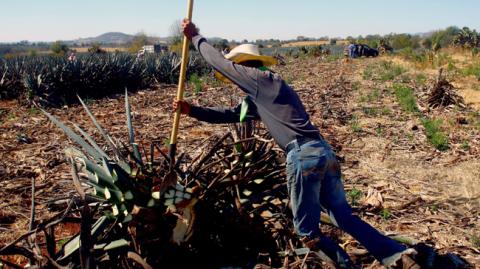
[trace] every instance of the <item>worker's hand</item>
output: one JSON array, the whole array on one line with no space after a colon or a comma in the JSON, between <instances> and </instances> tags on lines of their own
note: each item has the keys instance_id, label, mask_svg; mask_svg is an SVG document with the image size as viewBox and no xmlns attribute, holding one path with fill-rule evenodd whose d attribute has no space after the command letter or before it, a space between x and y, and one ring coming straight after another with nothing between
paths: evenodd
<instances>
[{"instance_id":1,"label":"worker's hand","mask_svg":"<svg viewBox=\"0 0 480 269\"><path fill-rule=\"evenodd\" d=\"M180 108L181 115L182 114L184 114L189 115L191 111L191 107L189 103L185 101L183 101L175 100L172 105L173 110L176 111Z\"/></svg>"},{"instance_id":2,"label":"worker's hand","mask_svg":"<svg viewBox=\"0 0 480 269\"><path fill-rule=\"evenodd\" d=\"M182 30L185 36L189 39L191 39L199 34L198 31L198 30L195 25L190 20L185 18L182 22Z\"/></svg>"}]
</instances>

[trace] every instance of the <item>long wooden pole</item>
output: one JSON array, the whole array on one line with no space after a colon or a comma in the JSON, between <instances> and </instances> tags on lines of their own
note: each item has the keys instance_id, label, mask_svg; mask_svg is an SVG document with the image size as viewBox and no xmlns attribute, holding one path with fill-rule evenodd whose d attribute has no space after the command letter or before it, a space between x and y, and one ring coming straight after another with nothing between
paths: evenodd
<instances>
[{"instance_id":1,"label":"long wooden pole","mask_svg":"<svg viewBox=\"0 0 480 269\"><path fill-rule=\"evenodd\" d=\"M189 52L189 47L190 43L188 38L185 35L183 38L182 59L178 86L177 95L177 100L179 101L183 100L185 85L187 66L188 68ZM174 160L176 153L176 146L178 133L179 123L181 115L180 106L175 112L174 118L173 127L170 139L169 156L172 161ZM193 8L194 0L188 0L187 18L191 21L192 19Z\"/></svg>"}]
</instances>

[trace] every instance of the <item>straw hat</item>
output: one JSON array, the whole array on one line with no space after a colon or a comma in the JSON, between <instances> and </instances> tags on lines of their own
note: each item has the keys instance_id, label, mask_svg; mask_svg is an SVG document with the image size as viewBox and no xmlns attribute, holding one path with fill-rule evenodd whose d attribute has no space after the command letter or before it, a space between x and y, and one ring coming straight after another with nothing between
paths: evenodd
<instances>
[{"instance_id":1,"label":"straw hat","mask_svg":"<svg viewBox=\"0 0 480 269\"><path fill-rule=\"evenodd\" d=\"M260 54L259 46L252 44L243 44L238 46L231 50L228 54L224 55L225 58L232 61L237 64L248 61L261 61L265 67L266 66L276 65L277 61L274 57ZM215 73L216 78L222 81L231 83L231 81L218 72Z\"/></svg>"}]
</instances>

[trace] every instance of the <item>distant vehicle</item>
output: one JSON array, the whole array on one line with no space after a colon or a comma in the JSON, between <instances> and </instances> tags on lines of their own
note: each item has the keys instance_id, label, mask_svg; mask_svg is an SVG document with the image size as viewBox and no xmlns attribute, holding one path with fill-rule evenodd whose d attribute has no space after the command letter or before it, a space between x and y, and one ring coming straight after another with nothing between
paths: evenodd
<instances>
[{"instance_id":1,"label":"distant vehicle","mask_svg":"<svg viewBox=\"0 0 480 269\"><path fill-rule=\"evenodd\" d=\"M374 49L365 44L350 44L346 49L345 55L349 57L349 58L370 57L376 57L379 55L379 51L376 49Z\"/></svg>"},{"instance_id":2,"label":"distant vehicle","mask_svg":"<svg viewBox=\"0 0 480 269\"><path fill-rule=\"evenodd\" d=\"M166 45L162 44L157 44L153 45L147 45L143 46L141 50L139 50L144 52L141 54L150 53L159 53L164 52L168 50L168 48Z\"/></svg>"}]
</instances>

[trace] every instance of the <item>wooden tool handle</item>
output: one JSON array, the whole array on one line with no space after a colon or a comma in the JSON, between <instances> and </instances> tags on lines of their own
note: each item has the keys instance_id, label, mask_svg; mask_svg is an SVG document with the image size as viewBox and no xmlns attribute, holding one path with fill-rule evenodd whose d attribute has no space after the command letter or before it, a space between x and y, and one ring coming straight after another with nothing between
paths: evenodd
<instances>
[{"instance_id":1,"label":"wooden tool handle","mask_svg":"<svg viewBox=\"0 0 480 269\"><path fill-rule=\"evenodd\" d=\"M183 38L182 59L178 86L177 95L177 100L179 101L183 100L184 91L185 87L186 73L188 65L189 57L189 45L190 43L188 38L185 35ZM173 127L170 139L169 155L172 161L176 154L176 147L179 124L181 113L180 106L175 112L174 118ZM191 21L192 20L193 6L194 0L188 0L187 18Z\"/></svg>"}]
</instances>

